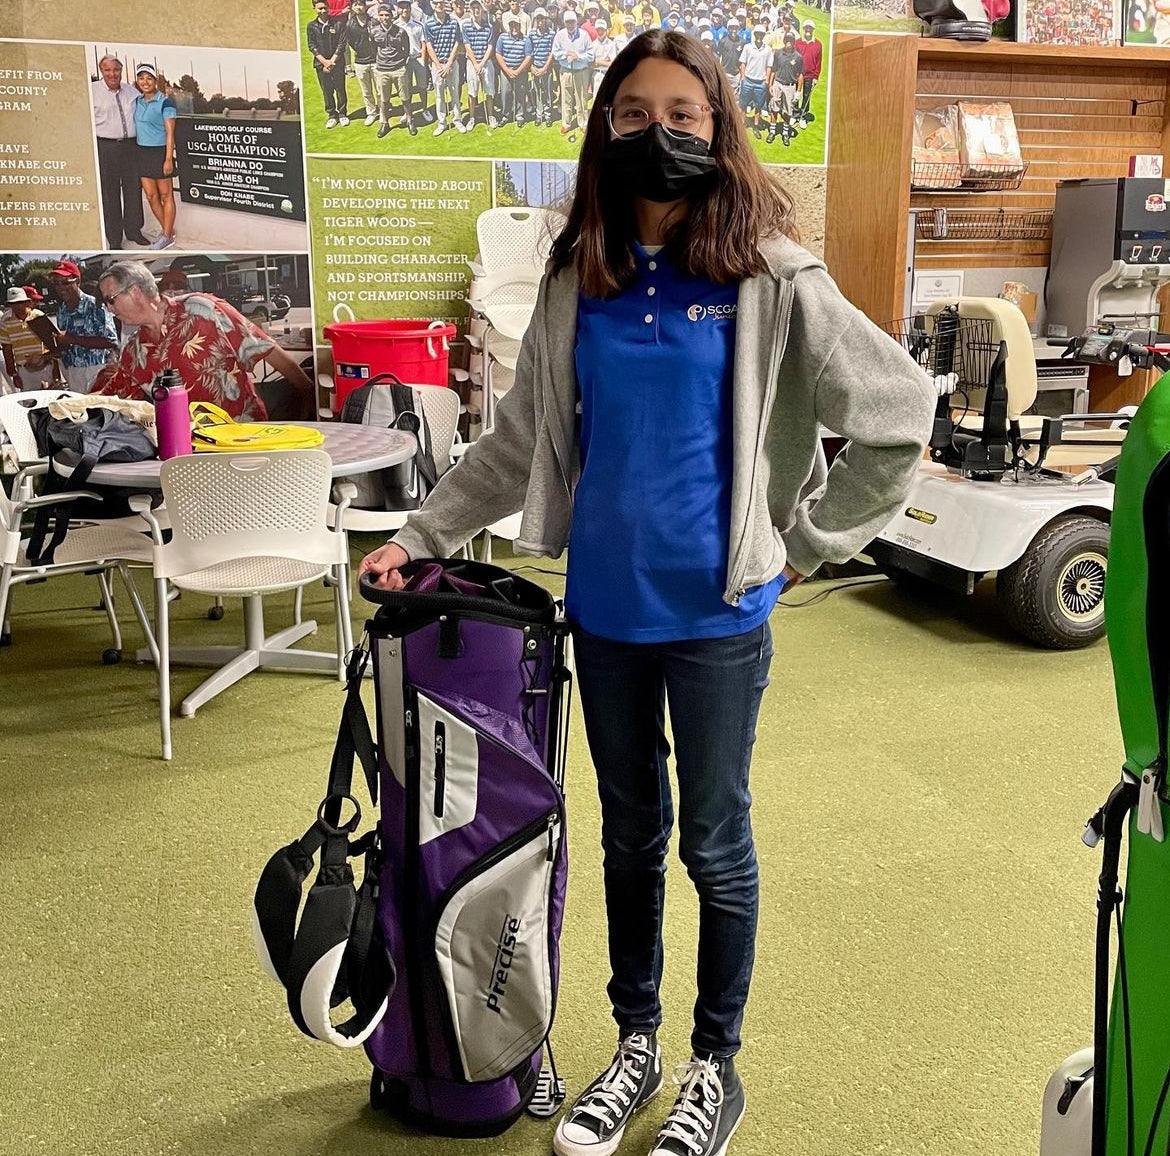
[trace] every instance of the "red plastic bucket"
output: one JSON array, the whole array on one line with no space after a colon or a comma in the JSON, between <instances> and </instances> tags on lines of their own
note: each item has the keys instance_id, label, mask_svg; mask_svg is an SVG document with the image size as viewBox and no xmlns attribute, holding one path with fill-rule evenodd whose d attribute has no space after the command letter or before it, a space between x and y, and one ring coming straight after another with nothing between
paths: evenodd
<instances>
[{"instance_id":1,"label":"red plastic bucket","mask_svg":"<svg viewBox=\"0 0 1170 1156\"><path fill-rule=\"evenodd\" d=\"M331 322L324 327L324 335L332 344L335 388L333 395L333 409L339 412L348 393L380 374L392 373L405 383L446 386L448 382L449 343L456 333L455 326L438 321L430 322L415 320Z\"/></svg>"}]
</instances>

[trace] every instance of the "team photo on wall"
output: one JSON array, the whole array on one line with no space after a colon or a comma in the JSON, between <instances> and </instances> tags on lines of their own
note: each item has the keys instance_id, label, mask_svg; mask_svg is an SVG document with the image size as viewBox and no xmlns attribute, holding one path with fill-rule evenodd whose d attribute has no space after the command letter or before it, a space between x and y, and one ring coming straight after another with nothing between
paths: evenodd
<instances>
[{"instance_id":1,"label":"team photo on wall","mask_svg":"<svg viewBox=\"0 0 1170 1156\"><path fill-rule=\"evenodd\" d=\"M453 157L575 159L604 74L619 52L638 35L659 27L690 35L710 52L734 89L757 155L768 164L824 164L827 122L830 10L807 3L741 3L736 0L658 0L533 0L300 0L302 69L307 150L316 153Z\"/></svg>"}]
</instances>

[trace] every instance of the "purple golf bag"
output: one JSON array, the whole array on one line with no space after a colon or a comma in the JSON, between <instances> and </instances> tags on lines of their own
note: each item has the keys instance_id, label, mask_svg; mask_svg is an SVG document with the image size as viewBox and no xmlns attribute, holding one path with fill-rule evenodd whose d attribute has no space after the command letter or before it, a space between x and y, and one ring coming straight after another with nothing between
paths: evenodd
<instances>
[{"instance_id":1,"label":"purple golf bag","mask_svg":"<svg viewBox=\"0 0 1170 1156\"><path fill-rule=\"evenodd\" d=\"M567 866L563 782L570 677L564 662L564 628L550 594L511 572L477 562L416 561L404 568L406 591L382 592L363 580L362 595L380 605L349 665L347 697L326 796L310 831L270 859L255 894L255 921L262 964L287 990L289 1010L302 1032L347 1048L362 1044L373 1064L370 1103L438 1135L498 1135L527 1108L534 1115L552 1115L564 1099L563 1082L541 1063L555 1011ZM381 807L377 827L354 839L362 813L351 792L354 757L361 761L371 799ZM366 664L373 666L377 729L375 748L360 696ZM297 922L302 888L319 852L321 864ZM361 883L356 885L350 859L364 859Z\"/></svg>"}]
</instances>

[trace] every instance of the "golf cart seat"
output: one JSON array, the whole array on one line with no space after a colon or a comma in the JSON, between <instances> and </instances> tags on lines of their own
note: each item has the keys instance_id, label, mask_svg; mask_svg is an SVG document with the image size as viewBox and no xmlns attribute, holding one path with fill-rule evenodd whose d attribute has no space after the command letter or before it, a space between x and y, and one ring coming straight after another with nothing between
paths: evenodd
<instances>
[{"instance_id":1,"label":"golf cart seat","mask_svg":"<svg viewBox=\"0 0 1170 1156\"><path fill-rule=\"evenodd\" d=\"M1035 403L1038 385L1034 347L1027 321L1018 306L1004 299L984 297L958 297L933 302L927 314L934 317L946 307L957 307L961 318L988 321L991 326L991 342L1005 342L1007 355L1004 367L1007 396L1007 416L1010 421L1019 421ZM985 390L971 390L968 399L970 412L957 426L975 433L982 428L982 421L977 415L982 412Z\"/></svg>"},{"instance_id":2,"label":"golf cart seat","mask_svg":"<svg viewBox=\"0 0 1170 1156\"><path fill-rule=\"evenodd\" d=\"M999 298L961 297L941 300L932 304L929 312L932 316L948 305L957 306L961 317L989 321L992 327L992 340L1006 344L1007 358L1004 364L1008 421L1017 422L1024 440L1034 441L1039 438L1043 424L1043 417L1026 414L1036 401L1038 385L1033 339L1023 314L1015 304ZM1057 469L1082 468L1102 463L1114 457L1125 437L1125 428L1105 429L1066 429L1063 434L1063 444L1049 450L1044 465ZM982 414L985 390L972 389L963 406L969 411L955 421L956 429L977 434L983 429ZM1110 441L1114 446L1088 445L1081 447L1074 444L1080 440ZM954 409L959 410L960 395L956 395ZM1035 459L1033 451L1024 455Z\"/></svg>"}]
</instances>

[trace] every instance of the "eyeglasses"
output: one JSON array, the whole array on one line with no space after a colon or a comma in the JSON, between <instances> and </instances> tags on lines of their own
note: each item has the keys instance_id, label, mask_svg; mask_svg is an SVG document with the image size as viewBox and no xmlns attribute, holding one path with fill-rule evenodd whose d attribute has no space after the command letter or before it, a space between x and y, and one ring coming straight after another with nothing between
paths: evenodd
<instances>
[{"instance_id":1,"label":"eyeglasses","mask_svg":"<svg viewBox=\"0 0 1170 1156\"><path fill-rule=\"evenodd\" d=\"M655 117L647 110L638 106L606 107L605 111L608 124L615 136L626 139L637 137L645 133L656 120L670 136L680 140L695 137L707 116L712 110L710 105L686 103L671 105L661 116Z\"/></svg>"},{"instance_id":2,"label":"eyeglasses","mask_svg":"<svg viewBox=\"0 0 1170 1156\"><path fill-rule=\"evenodd\" d=\"M113 296L102 295L102 299L107 306L112 306L119 296L127 292L133 286L125 286L112 295Z\"/></svg>"}]
</instances>

